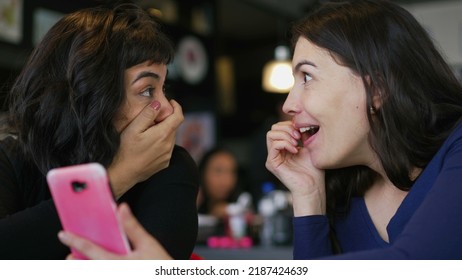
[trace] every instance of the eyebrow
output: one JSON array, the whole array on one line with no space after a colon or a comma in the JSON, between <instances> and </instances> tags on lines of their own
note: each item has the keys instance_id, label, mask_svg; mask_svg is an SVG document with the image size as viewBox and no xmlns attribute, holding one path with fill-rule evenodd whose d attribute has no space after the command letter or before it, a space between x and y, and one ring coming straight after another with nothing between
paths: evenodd
<instances>
[{"instance_id":1,"label":"eyebrow","mask_svg":"<svg viewBox=\"0 0 462 280\"><path fill-rule=\"evenodd\" d=\"M142 71L144 72L139 73L132 82L131 84L133 84L139 80L146 77L150 77L155 79L158 80L160 79L160 76L157 74L152 72L146 71Z\"/></svg>"},{"instance_id":2,"label":"eyebrow","mask_svg":"<svg viewBox=\"0 0 462 280\"><path fill-rule=\"evenodd\" d=\"M299 71L300 67L302 67L304 65L309 65L314 67L317 68L317 65L316 64L312 62L307 60L304 60L296 64L295 69L294 67L295 72Z\"/></svg>"}]
</instances>

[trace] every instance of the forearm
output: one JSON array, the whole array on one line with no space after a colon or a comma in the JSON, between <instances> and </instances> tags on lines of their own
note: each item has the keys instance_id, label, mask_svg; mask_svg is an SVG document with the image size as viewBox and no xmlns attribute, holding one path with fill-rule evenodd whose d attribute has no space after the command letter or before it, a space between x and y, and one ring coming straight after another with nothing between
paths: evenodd
<instances>
[{"instance_id":1,"label":"forearm","mask_svg":"<svg viewBox=\"0 0 462 280\"><path fill-rule=\"evenodd\" d=\"M173 154L170 166L168 168L157 173L147 180L134 186L133 188L120 198L120 202L124 201L128 203L134 214L146 230L156 238L165 248L172 257L176 259L188 259L194 247L197 234L197 217L196 200L198 185L198 178L197 169L194 162L184 149L177 148Z\"/></svg>"},{"instance_id":2,"label":"forearm","mask_svg":"<svg viewBox=\"0 0 462 280\"><path fill-rule=\"evenodd\" d=\"M313 216L297 217L293 219L294 237L294 241L293 243L294 249L293 253L294 259L312 259L332 255L332 249L329 237L329 232L330 230L328 220L326 216L315 215Z\"/></svg>"},{"instance_id":3,"label":"forearm","mask_svg":"<svg viewBox=\"0 0 462 280\"><path fill-rule=\"evenodd\" d=\"M130 172L126 170L124 170L118 166L112 166L108 167L107 171L112 191L114 196L116 200L118 200L130 189L136 184L136 180L130 177Z\"/></svg>"},{"instance_id":4,"label":"forearm","mask_svg":"<svg viewBox=\"0 0 462 280\"><path fill-rule=\"evenodd\" d=\"M127 202L135 216L146 230L157 239L173 258L178 259L187 259L192 252L196 238L197 232L197 215L195 203L195 191L191 188L183 188L183 186L175 184L163 184L152 178L142 183L138 184L119 199L122 202Z\"/></svg>"}]
</instances>

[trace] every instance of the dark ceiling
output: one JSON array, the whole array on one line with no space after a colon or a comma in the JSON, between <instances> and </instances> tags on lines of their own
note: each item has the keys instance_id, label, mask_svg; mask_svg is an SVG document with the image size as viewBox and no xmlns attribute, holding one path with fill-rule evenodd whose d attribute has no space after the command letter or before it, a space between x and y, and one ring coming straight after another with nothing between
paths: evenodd
<instances>
[{"instance_id":1,"label":"dark ceiling","mask_svg":"<svg viewBox=\"0 0 462 280\"><path fill-rule=\"evenodd\" d=\"M328 1L324 0L217 0L217 27L220 34L223 38L231 40L262 40L276 36L280 37L287 24L301 17L311 9L320 3ZM405 5L427 2L440 2L440 0L399 0L394 2Z\"/></svg>"}]
</instances>

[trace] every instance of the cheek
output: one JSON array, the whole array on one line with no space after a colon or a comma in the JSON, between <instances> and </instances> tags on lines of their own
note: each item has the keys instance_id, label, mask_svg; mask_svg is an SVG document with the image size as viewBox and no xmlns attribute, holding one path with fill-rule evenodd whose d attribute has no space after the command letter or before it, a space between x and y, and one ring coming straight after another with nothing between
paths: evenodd
<instances>
[{"instance_id":1,"label":"cheek","mask_svg":"<svg viewBox=\"0 0 462 280\"><path fill-rule=\"evenodd\" d=\"M318 162L323 169L328 168L337 168L354 165L361 164L363 156L362 155L368 146L368 136L369 128L368 123L358 121L357 123L349 122L339 122L339 124L334 131L329 131L325 137L326 141L324 146L317 155Z\"/></svg>"},{"instance_id":2,"label":"cheek","mask_svg":"<svg viewBox=\"0 0 462 280\"><path fill-rule=\"evenodd\" d=\"M115 127L116 131L120 133L126 127L128 122L127 121L125 114L125 113L120 110L116 113L116 114L113 120L113 126Z\"/></svg>"},{"instance_id":3,"label":"cheek","mask_svg":"<svg viewBox=\"0 0 462 280\"><path fill-rule=\"evenodd\" d=\"M114 120L114 126L119 133L123 131L136 117L140 112L141 112L142 108L136 108L129 106L124 106L117 114L115 119Z\"/></svg>"},{"instance_id":4,"label":"cheek","mask_svg":"<svg viewBox=\"0 0 462 280\"><path fill-rule=\"evenodd\" d=\"M332 113L327 120L328 123L324 125L326 132L328 132L326 136L328 141L335 141L337 146L343 147L348 146L355 146L359 142L366 138L369 130L369 125L366 113L362 108L356 108L356 106L345 106L336 113L338 114Z\"/></svg>"}]
</instances>

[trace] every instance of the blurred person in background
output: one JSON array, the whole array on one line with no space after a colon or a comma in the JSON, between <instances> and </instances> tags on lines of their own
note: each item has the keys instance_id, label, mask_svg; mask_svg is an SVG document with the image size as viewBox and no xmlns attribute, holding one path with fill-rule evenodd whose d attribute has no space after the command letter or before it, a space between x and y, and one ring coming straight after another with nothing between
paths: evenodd
<instances>
[{"instance_id":1,"label":"blurred person in background","mask_svg":"<svg viewBox=\"0 0 462 280\"><path fill-rule=\"evenodd\" d=\"M239 176L238 175L238 164L234 155L228 150L224 148L218 147L205 152L199 163L200 187L197 202L199 213L211 215L221 219L225 218L227 215L227 207L230 202L235 202L240 193L240 189L238 185Z\"/></svg>"}]
</instances>

